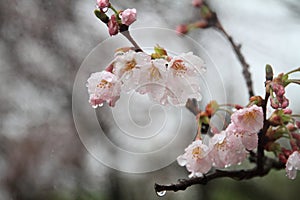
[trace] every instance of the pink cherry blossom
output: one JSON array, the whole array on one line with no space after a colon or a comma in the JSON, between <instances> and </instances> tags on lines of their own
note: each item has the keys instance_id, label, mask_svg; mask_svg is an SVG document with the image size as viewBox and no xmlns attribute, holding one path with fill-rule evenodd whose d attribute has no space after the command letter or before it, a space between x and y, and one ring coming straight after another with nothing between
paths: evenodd
<instances>
[{"instance_id":1,"label":"pink cherry blossom","mask_svg":"<svg viewBox=\"0 0 300 200\"><path fill-rule=\"evenodd\" d=\"M247 108L246 108L238 110L232 114L231 119L235 126L241 131L251 133L257 133L263 126L263 113L262 108L255 105L252 106Z\"/></svg>"},{"instance_id":2,"label":"pink cherry blossom","mask_svg":"<svg viewBox=\"0 0 300 200\"><path fill-rule=\"evenodd\" d=\"M132 9L127 9L122 12L121 15L122 24L124 24L128 26L132 24L135 20L136 22L136 9L134 8Z\"/></svg>"},{"instance_id":3,"label":"pink cherry blossom","mask_svg":"<svg viewBox=\"0 0 300 200\"><path fill-rule=\"evenodd\" d=\"M111 36L114 35L118 34L119 28L119 26L115 15L112 15L107 25L108 27L109 33Z\"/></svg>"},{"instance_id":4,"label":"pink cherry blossom","mask_svg":"<svg viewBox=\"0 0 300 200\"><path fill-rule=\"evenodd\" d=\"M204 63L202 59L191 52L185 53L178 56L173 57L168 66L167 88L166 92L168 92L169 100L173 105L177 105L181 106L186 104L188 98L194 98L198 100L198 101L202 99L200 85L201 79L201 75L205 72L206 68L204 67Z\"/></svg>"},{"instance_id":5,"label":"pink cherry blossom","mask_svg":"<svg viewBox=\"0 0 300 200\"><path fill-rule=\"evenodd\" d=\"M258 135L255 131L254 133L246 132L242 130L237 127L232 123L226 128L226 133L227 131L228 135L232 135L231 134L238 138L239 138L245 149L249 150L253 150L253 149L257 148L258 142Z\"/></svg>"},{"instance_id":6,"label":"pink cherry blossom","mask_svg":"<svg viewBox=\"0 0 300 200\"><path fill-rule=\"evenodd\" d=\"M109 0L97 0L97 6L101 9L108 7L110 3L109 4Z\"/></svg>"},{"instance_id":7,"label":"pink cherry blossom","mask_svg":"<svg viewBox=\"0 0 300 200\"><path fill-rule=\"evenodd\" d=\"M114 106L116 101L119 99L121 89L121 85L117 78L114 74L111 73L106 71L104 71L100 72L92 73L88 80L87 81L88 92L90 96L89 99L90 104L94 107L101 106L105 101L109 103L110 106Z\"/></svg>"},{"instance_id":8,"label":"pink cherry blossom","mask_svg":"<svg viewBox=\"0 0 300 200\"><path fill-rule=\"evenodd\" d=\"M289 179L295 179L297 175L297 170L300 170L300 155L299 151L294 151L288 158L286 165L286 173Z\"/></svg>"},{"instance_id":9,"label":"pink cherry blossom","mask_svg":"<svg viewBox=\"0 0 300 200\"><path fill-rule=\"evenodd\" d=\"M168 95L167 97L166 88L166 82L167 72L166 65L168 62L164 59L153 59L155 60L151 60L148 64L144 65L141 69L139 83L139 88L136 90L141 94L148 94L149 97L154 101L159 103L163 105L167 103Z\"/></svg>"},{"instance_id":10,"label":"pink cherry blossom","mask_svg":"<svg viewBox=\"0 0 300 200\"><path fill-rule=\"evenodd\" d=\"M143 52L137 52L130 50L128 52L122 53L116 56L116 57L113 62L113 73L121 80L123 84L123 88L125 91L129 91L133 89L136 89L141 83L140 81L144 79L143 75L143 71L147 70L148 69L144 66L150 63L151 63L151 56Z\"/></svg>"},{"instance_id":11,"label":"pink cherry blossom","mask_svg":"<svg viewBox=\"0 0 300 200\"><path fill-rule=\"evenodd\" d=\"M247 153L240 139L232 134L229 134L225 131L223 131L219 133L214 135L210 141L210 148L212 148L211 156L213 160L213 166L219 168L224 168L228 167L232 165L238 164L245 160Z\"/></svg>"},{"instance_id":12,"label":"pink cherry blossom","mask_svg":"<svg viewBox=\"0 0 300 200\"><path fill-rule=\"evenodd\" d=\"M188 176L190 177L194 177L195 176L200 177L202 176L210 170L212 165L212 162L209 155L210 150L207 145L203 144L201 140L196 140L185 149L185 153L177 158L177 161L180 166L186 166L187 170L192 173Z\"/></svg>"}]
</instances>

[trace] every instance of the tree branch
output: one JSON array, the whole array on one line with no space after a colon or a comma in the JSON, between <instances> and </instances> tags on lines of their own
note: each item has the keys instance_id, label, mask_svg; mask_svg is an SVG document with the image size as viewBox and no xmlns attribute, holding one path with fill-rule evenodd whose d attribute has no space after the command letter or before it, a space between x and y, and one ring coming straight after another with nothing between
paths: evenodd
<instances>
[{"instance_id":1,"label":"tree branch","mask_svg":"<svg viewBox=\"0 0 300 200\"><path fill-rule=\"evenodd\" d=\"M167 185L163 185L155 183L155 190L156 192L167 191L173 191L175 192L181 190L185 190L186 188L196 184L200 184L204 185L213 180L219 178L229 177L235 180L245 180L250 179L256 177L261 177L267 175L270 171L271 169L275 169L279 170L285 168L284 164L275 160L270 158L266 158L263 169L254 168L249 170L227 171L217 170L214 172L210 174L206 175L202 177L197 177L189 179L182 179L178 180L178 183Z\"/></svg>"},{"instance_id":2,"label":"tree branch","mask_svg":"<svg viewBox=\"0 0 300 200\"><path fill-rule=\"evenodd\" d=\"M249 97L254 96L253 86L251 76L251 74L249 70L249 65L246 61L241 51L241 46L240 44L236 44L233 39L226 31L223 27L216 13L212 11L208 4L204 3L204 4L211 12L211 16L207 19L208 21L208 27L213 27L215 28L224 34L224 35L229 42L237 57L239 61L242 66L243 70L242 72L246 82L248 91Z\"/></svg>"}]
</instances>

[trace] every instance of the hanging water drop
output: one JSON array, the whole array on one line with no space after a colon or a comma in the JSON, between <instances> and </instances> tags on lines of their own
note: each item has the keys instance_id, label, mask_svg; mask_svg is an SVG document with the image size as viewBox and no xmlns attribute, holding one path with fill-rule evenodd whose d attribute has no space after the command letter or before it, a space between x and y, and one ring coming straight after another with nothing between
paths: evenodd
<instances>
[{"instance_id":1,"label":"hanging water drop","mask_svg":"<svg viewBox=\"0 0 300 200\"><path fill-rule=\"evenodd\" d=\"M101 107L105 104L102 103L97 106Z\"/></svg>"},{"instance_id":2,"label":"hanging water drop","mask_svg":"<svg viewBox=\"0 0 300 200\"><path fill-rule=\"evenodd\" d=\"M166 190L162 190L164 191L160 191L156 192L159 197L163 197L166 193Z\"/></svg>"},{"instance_id":3,"label":"hanging water drop","mask_svg":"<svg viewBox=\"0 0 300 200\"><path fill-rule=\"evenodd\" d=\"M92 107L96 109L98 106L99 105L92 105Z\"/></svg>"}]
</instances>

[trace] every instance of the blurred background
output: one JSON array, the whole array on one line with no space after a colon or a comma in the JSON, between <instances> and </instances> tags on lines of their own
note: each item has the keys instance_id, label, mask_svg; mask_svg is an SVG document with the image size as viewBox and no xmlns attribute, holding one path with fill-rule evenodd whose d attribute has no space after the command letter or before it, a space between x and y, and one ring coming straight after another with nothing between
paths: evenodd
<instances>
[{"instance_id":1,"label":"blurred background","mask_svg":"<svg viewBox=\"0 0 300 200\"><path fill-rule=\"evenodd\" d=\"M1 0L0 5L0 93L0 200L45 199L53 200L84 199L210 199L269 199L276 200L297 198L300 178L293 181L286 179L284 171L272 171L268 176L247 181L238 182L228 179L215 180L204 186L193 186L182 192L168 193L163 197L158 197L154 191L154 182L169 184L180 178L187 178L188 172L175 162L164 168L157 171L139 174L125 173L107 167L90 155L80 140L75 127L72 114L72 93L74 80L83 60L98 44L108 38L107 28L94 16L95 0L55 0L49 1L39 0ZM242 51L251 67L255 94L264 94L264 66L268 63L272 65L276 73L293 69L300 66L300 2L296 0L264 0L224 1L208 0L209 4L217 13L224 27L235 41L242 44ZM245 82L241 74L242 70L228 42L215 29L193 30L189 36L199 43L210 52L210 56L220 73L228 101L245 105L248 99ZM176 25L195 21L199 15L199 10L193 7L190 0L173 1L169 0L116 0L112 2L120 9L136 7L138 11L138 21L133 24L131 28L153 27L175 29ZM299 113L299 91L294 85L287 89L287 95L295 112ZM207 83L215 84L212 76ZM213 93L223 92L217 90Z\"/></svg>"}]
</instances>

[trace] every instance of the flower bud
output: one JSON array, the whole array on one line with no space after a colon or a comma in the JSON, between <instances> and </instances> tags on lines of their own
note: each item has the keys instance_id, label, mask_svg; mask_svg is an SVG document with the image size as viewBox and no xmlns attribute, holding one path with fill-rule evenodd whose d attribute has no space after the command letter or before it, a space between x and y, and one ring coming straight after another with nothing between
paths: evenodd
<instances>
[{"instance_id":1,"label":"flower bud","mask_svg":"<svg viewBox=\"0 0 300 200\"><path fill-rule=\"evenodd\" d=\"M176 28L176 30L177 34L182 35L186 34L188 32L188 28L186 24L180 24L182 25L178 25Z\"/></svg>"},{"instance_id":2,"label":"flower bud","mask_svg":"<svg viewBox=\"0 0 300 200\"><path fill-rule=\"evenodd\" d=\"M121 11L121 16L122 24L124 24L128 26L132 24L135 20L136 22L136 9L134 8L132 9L127 9L122 12Z\"/></svg>"},{"instance_id":3,"label":"flower bud","mask_svg":"<svg viewBox=\"0 0 300 200\"><path fill-rule=\"evenodd\" d=\"M202 6L203 2L203 0L193 0L192 2L193 6L198 7Z\"/></svg>"},{"instance_id":4,"label":"flower bud","mask_svg":"<svg viewBox=\"0 0 300 200\"><path fill-rule=\"evenodd\" d=\"M97 3L96 3L99 8L101 9L109 7L110 3L109 4L109 0L97 0Z\"/></svg>"},{"instance_id":5,"label":"flower bud","mask_svg":"<svg viewBox=\"0 0 300 200\"><path fill-rule=\"evenodd\" d=\"M107 25L108 27L109 33L111 36L114 35L118 34L119 28L119 26L115 15L112 15L110 20L109 21Z\"/></svg>"},{"instance_id":6,"label":"flower bud","mask_svg":"<svg viewBox=\"0 0 300 200\"><path fill-rule=\"evenodd\" d=\"M287 160L286 156L282 153L281 152L278 156L278 157L280 161L281 162L285 164L287 161Z\"/></svg>"},{"instance_id":7,"label":"flower bud","mask_svg":"<svg viewBox=\"0 0 300 200\"><path fill-rule=\"evenodd\" d=\"M279 103L277 99L275 98L270 97L272 98L270 98L271 106L272 108L277 109L279 108Z\"/></svg>"},{"instance_id":8,"label":"flower bud","mask_svg":"<svg viewBox=\"0 0 300 200\"><path fill-rule=\"evenodd\" d=\"M269 119L269 123L273 126L283 125L283 121L282 118L276 110L275 113L274 111Z\"/></svg>"},{"instance_id":9,"label":"flower bud","mask_svg":"<svg viewBox=\"0 0 300 200\"><path fill-rule=\"evenodd\" d=\"M300 121L296 121L296 125L300 130Z\"/></svg>"},{"instance_id":10,"label":"flower bud","mask_svg":"<svg viewBox=\"0 0 300 200\"><path fill-rule=\"evenodd\" d=\"M281 148L280 144L279 144L275 142L269 142L265 145L265 149L268 151L275 152L277 152L281 150Z\"/></svg>"},{"instance_id":11,"label":"flower bud","mask_svg":"<svg viewBox=\"0 0 300 200\"><path fill-rule=\"evenodd\" d=\"M263 98L260 96L254 96L250 97L250 102L257 105L258 106L262 106Z\"/></svg>"},{"instance_id":12,"label":"flower bud","mask_svg":"<svg viewBox=\"0 0 300 200\"><path fill-rule=\"evenodd\" d=\"M281 103L281 107L284 108L288 107L289 103L289 100L285 97L283 97L283 101Z\"/></svg>"},{"instance_id":13,"label":"flower bud","mask_svg":"<svg viewBox=\"0 0 300 200\"><path fill-rule=\"evenodd\" d=\"M278 133L277 130L275 130L270 127L267 131L266 133L266 137L267 136L269 140L274 141L280 138L282 135L279 131Z\"/></svg>"},{"instance_id":14,"label":"flower bud","mask_svg":"<svg viewBox=\"0 0 300 200\"><path fill-rule=\"evenodd\" d=\"M288 108L284 109L283 108L283 113L286 114L292 114L292 110L290 109L286 109Z\"/></svg>"},{"instance_id":15,"label":"flower bud","mask_svg":"<svg viewBox=\"0 0 300 200\"><path fill-rule=\"evenodd\" d=\"M271 65L267 64L265 68L266 74L266 80L268 81L272 81L273 77L273 70Z\"/></svg>"},{"instance_id":16,"label":"flower bud","mask_svg":"<svg viewBox=\"0 0 300 200\"><path fill-rule=\"evenodd\" d=\"M208 116L211 117L213 114L214 116L214 114L219 108L219 106L217 102L215 101L211 101L208 105L207 103L206 109L205 109Z\"/></svg>"}]
</instances>

